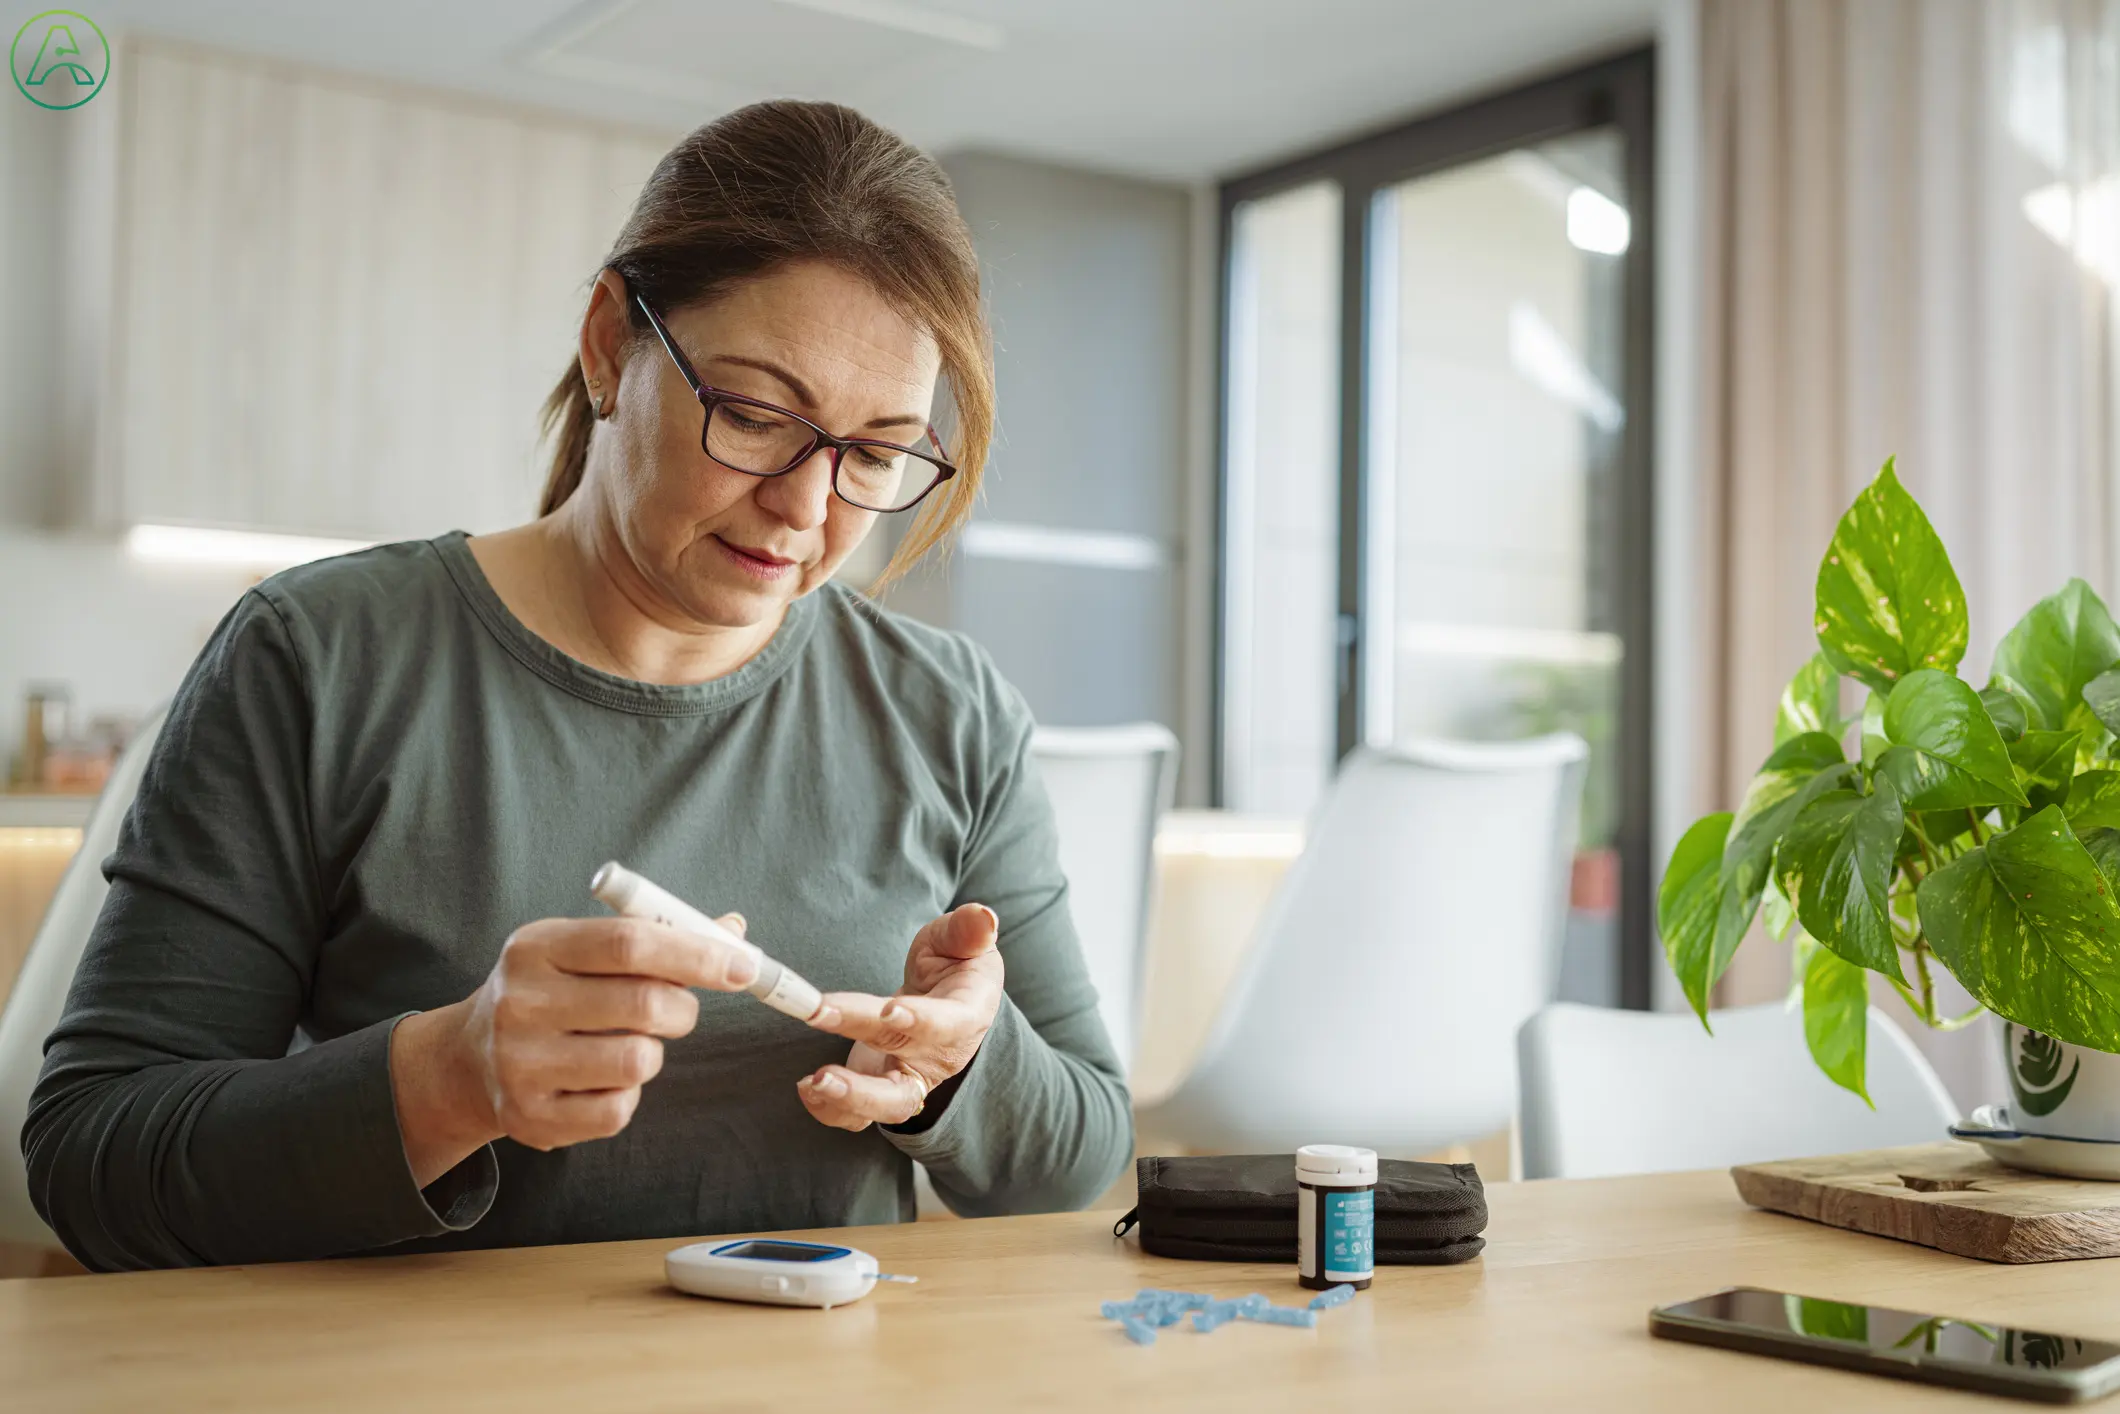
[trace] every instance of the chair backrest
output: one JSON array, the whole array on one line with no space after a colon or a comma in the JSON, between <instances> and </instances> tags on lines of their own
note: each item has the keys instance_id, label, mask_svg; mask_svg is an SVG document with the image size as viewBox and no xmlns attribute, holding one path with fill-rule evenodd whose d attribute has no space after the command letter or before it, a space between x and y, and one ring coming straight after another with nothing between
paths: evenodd
<instances>
[{"instance_id":1,"label":"chair backrest","mask_svg":"<svg viewBox=\"0 0 2120 1414\"><path fill-rule=\"evenodd\" d=\"M1142 1123L1158 1136L1213 1152L1273 1152L1319 1142L1364 1145L1388 1156L1412 1157L1491 1134L1508 1126L1515 1102L1513 1037L1522 1021L1554 996L1587 747L1579 737L1563 734L1510 743L1409 742L1350 755L1309 824L1305 846L1269 906L1243 968L1193 1070Z\"/></svg>"},{"instance_id":2,"label":"chair backrest","mask_svg":"<svg viewBox=\"0 0 2120 1414\"><path fill-rule=\"evenodd\" d=\"M108 889L100 867L114 848L120 824L131 805L166 713L158 709L144 722L120 756L84 828L82 844L62 876L0 1014L0 1242L57 1248L60 1244L32 1206L19 1139L42 1058L44 1042L59 1020L72 979Z\"/></svg>"},{"instance_id":3,"label":"chair backrest","mask_svg":"<svg viewBox=\"0 0 2120 1414\"><path fill-rule=\"evenodd\" d=\"M1070 909L1111 1040L1123 1064L1132 1066L1153 878L1153 850L1157 821L1171 804L1179 745L1171 731L1155 723L1091 729L1038 728L1031 748L1055 811L1061 865L1069 883Z\"/></svg>"},{"instance_id":4,"label":"chair backrest","mask_svg":"<svg viewBox=\"0 0 2120 1414\"><path fill-rule=\"evenodd\" d=\"M1691 1013L1645 1013L1557 1003L1527 1022L1520 1033L1521 1143L1524 1178L1578 1177L1716 1167L1934 1141L1960 1117L1950 1096L1924 1057L1891 1019L1871 1007L1866 1048L1866 1086L1876 1109L1824 1077L1807 1054L1801 1010L1774 1003L1711 1013L1712 1037Z\"/></svg>"}]
</instances>

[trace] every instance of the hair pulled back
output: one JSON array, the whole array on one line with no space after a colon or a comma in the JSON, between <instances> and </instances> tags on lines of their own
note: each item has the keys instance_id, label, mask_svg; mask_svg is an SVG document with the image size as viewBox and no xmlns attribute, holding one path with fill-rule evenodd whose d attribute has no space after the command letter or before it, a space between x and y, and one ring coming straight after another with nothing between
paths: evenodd
<instances>
[{"instance_id":1,"label":"hair pulled back","mask_svg":"<svg viewBox=\"0 0 2120 1414\"><path fill-rule=\"evenodd\" d=\"M666 316L796 260L827 260L858 276L935 339L955 414L948 450L960 472L925 502L880 582L894 579L967 519L994 428L994 390L989 335L981 306L978 260L946 175L930 157L851 109L831 103L771 101L740 108L697 129L660 160L604 263ZM578 359L573 359L546 400L542 423L553 454L538 513L549 514L570 498L582 480L595 416ZM652 338L645 319L630 302L626 313L634 338Z\"/></svg>"}]
</instances>

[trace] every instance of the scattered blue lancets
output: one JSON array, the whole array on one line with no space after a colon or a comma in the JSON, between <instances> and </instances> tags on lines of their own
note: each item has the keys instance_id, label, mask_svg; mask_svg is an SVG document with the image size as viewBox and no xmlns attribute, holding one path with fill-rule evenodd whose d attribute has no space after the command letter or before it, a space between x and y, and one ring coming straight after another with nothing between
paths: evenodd
<instances>
[{"instance_id":1,"label":"scattered blue lancets","mask_svg":"<svg viewBox=\"0 0 2120 1414\"><path fill-rule=\"evenodd\" d=\"M1309 1309L1313 1311L1330 1309L1351 1301L1356 1294L1356 1288L1348 1284L1341 1284L1321 1292L1309 1302Z\"/></svg>"},{"instance_id":2,"label":"scattered blue lancets","mask_svg":"<svg viewBox=\"0 0 2120 1414\"><path fill-rule=\"evenodd\" d=\"M1312 1328L1317 1324L1317 1312L1347 1303L1357 1292L1351 1285L1341 1285L1320 1293L1305 1307L1274 1306L1265 1295L1257 1293L1234 1299L1216 1299L1207 1294L1142 1288L1131 1301L1107 1301L1100 1304L1100 1316L1119 1322L1128 1338L1141 1346L1155 1343L1156 1330L1174 1325L1190 1313L1193 1327L1198 1333L1209 1333L1231 1320L1248 1320L1256 1323Z\"/></svg>"}]
</instances>

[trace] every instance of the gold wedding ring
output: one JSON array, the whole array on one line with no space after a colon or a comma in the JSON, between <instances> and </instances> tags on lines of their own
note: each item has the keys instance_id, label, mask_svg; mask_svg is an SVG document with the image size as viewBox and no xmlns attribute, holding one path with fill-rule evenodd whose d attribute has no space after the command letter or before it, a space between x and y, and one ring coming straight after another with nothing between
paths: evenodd
<instances>
[{"instance_id":1,"label":"gold wedding ring","mask_svg":"<svg viewBox=\"0 0 2120 1414\"><path fill-rule=\"evenodd\" d=\"M926 1100L931 1092L931 1088L924 1078L918 1071L901 1061L896 1062L900 1072L912 1078L920 1088L920 1099L912 1113L917 1115L923 1112Z\"/></svg>"}]
</instances>

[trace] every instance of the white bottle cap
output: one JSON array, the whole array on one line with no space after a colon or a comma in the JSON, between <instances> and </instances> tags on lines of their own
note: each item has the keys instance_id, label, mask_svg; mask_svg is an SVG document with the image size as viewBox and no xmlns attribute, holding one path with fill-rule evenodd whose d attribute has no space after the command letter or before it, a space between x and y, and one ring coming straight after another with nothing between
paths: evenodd
<instances>
[{"instance_id":1,"label":"white bottle cap","mask_svg":"<svg viewBox=\"0 0 2120 1414\"><path fill-rule=\"evenodd\" d=\"M1298 1180L1324 1186L1349 1187L1375 1183L1378 1176L1378 1158L1374 1150L1340 1145L1308 1145L1299 1148L1296 1155L1296 1168Z\"/></svg>"}]
</instances>

